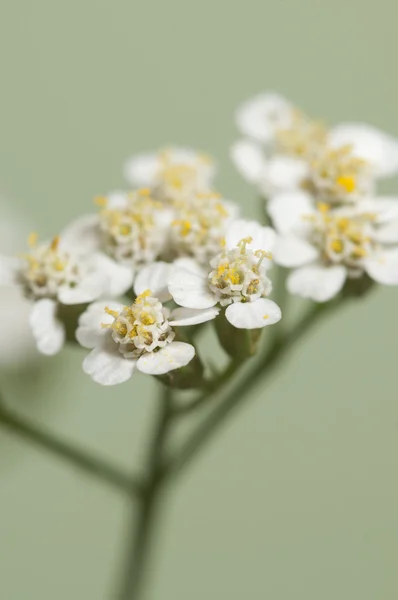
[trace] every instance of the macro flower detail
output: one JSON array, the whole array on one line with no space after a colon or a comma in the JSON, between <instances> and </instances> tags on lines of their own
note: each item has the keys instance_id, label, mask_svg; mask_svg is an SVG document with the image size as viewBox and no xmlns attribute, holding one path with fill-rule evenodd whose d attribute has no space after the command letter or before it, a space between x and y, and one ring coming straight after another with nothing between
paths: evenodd
<instances>
[{"instance_id":1,"label":"macro flower detail","mask_svg":"<svg viewBox=\"0 0 398 600\"><path fill-rule=\"evenodd\" d=\"M29 239L30 251L17 258L0 257L2 283L19 290L20 295L31 303L30 323L39 351L48 355L56 354L63 346L66 334L64 326L58 318L58 305L75 305L88 303L106 294L118 295L128 290L132 284L132 276L129 269L115 263L110 258L100 254L80 254L63 242L62 237L57 236L50 242L38 243L37 234L30 234Z\"/></svg>"},{"instance_id":2,"label":"macro flower detail","mask_svg":"<svg viewBox=\"0 0 398 600\"><path fill-rule=\"evenodd\" d=\"M171 148L155 153L151 153L134 156L126 162L124 171L127 181L134 186L150 188L155 198L164 202L177 201L191 196L197 193L206 193L211 189L214 176L214 165L212 159L206 155L187 148Z\"/></svg>"},{"instance_id":3,"label":"macro flower detail","mask_svg":"<svg viewBox=\"0 0 398 600\"><path fill-rule=\"evenodd\" d=\"M327 147L312 161L310 174L313 186L319 197L330 202L356 201L361 199L373 192L374 184L374 178L371 166L367 161L354 155L352 145L346 145L335 148L331 147Z\"/></svg>"},{"instance_id":4,"label":"macro flower detail","mask_svg":"<svg viewBox=\"0 0 398 600\"><path fill-rule=\"evenodd\" d=\"M233 204L222 199L219 194L208 192L209 193L196 194L191 198L176 204L176 218L172 223L170 245L174 256L191 256L203 264L220 251L228 223L237 215L237 209Z\"/></svg>"},{"instance_id":5,"label":"macro flower detail","mask_svg":"<svg viewBox=\"0 0 398 600\"><path fill-rule=\"evenodd\" d=\"M279 234L274 251L274 259L277 264L294 269L287 278L288 291L319 302L326 302L340 292L347 278L359 278L366 274L376 281L389 285L398 285L398 221L397 217L398 201L391 199L367 201L360 205L337 207L321 202L314 204L312 197L304 192L295 192L274 197L269 204L269 211L275 227Z\"/></svg>"},{"instance_id":6,"label":"macro flower detail","mask_svg":"<svg viewBox=\"0 0 398 600\"><path fill-rule=\"evenodd\" d=\"M218 305L226 308L225 316L231 324L238 328L247 329L260 328L278 322L282 314L277 304L266 298L272 290L272 285L267 273L271 263L271 253L264 248L271 248L274 241L274 233L272 229L260 226L254 222L239 220L233 223L227 231L224 250L210 261L210 266L206 270L193 261L186 260L174 269L169 280L169 291L176 303L187 308L207 308Z\"/></svg>"},{"instance_id":7,"label":"macro flower detail","mask_svg":"<svg viewBox=\"0 0 398 600\"><path fill-rule=\"evenodd\" d=\"M201 323L216 317L218 309L198 310L175 309L171 311L152 295L150 290L144 290L129 307L113 302L98 302L93 304L81 315L76 335L77 339L82 346L92 350L83 362L83 369L95 381L103 385L114 385L128 380L135 371L153 375L161 375L187 365L194 358L195 350L192 345L185 342L176 341L174 327Z\"/></svg>"},{"instance_id":8,"label":"macro flower detail","mask_svg":"<svg viewBox=\"0 0 398 600\"><path fill-rule=\"evenodd\" d=\"M276 194L297 189L311 189L314 193L334 202L358 200L373 192L377 179L398 174L398 140L387 134L369 125L357 123L344 123L331 128L307 116L282 97L270 93L261 95L244 103L237 112L237 127L246 137L236 142L231 149L231 158L240 174L249 182L257 186L261 194L268 198Z\"/></svg>"},{"instance_id":9,"label":"macro flower detail","mask_svg":"<svg viewBox=\"0 0 398 600\"><path fill-rule=\"evenodd\" d=\"M236 121L238 128L243 135L264 145L273 143L278 131L287 128L291 124L293 107L291 103L278 93L271 92L267 92L258 95L248 100L238 107L236 114Z\"/></svg>"},{"instance_id":10,"label":"macro flower detail","mask_svg":"<svg viewBox=\"0 0 398 600\"><path fill-rule=\"evenodd\" d=\"M100 206L99 214L86 215L78 219L69 226L64 233L64 238L72 245L79 247L83 245L84 250L88 252L102 252L111 257L119 263L130 266L132 270L142 265L154 261L165 248L168 228L172 219L171 214L158 201L154 200L148 188L143 188L129 193L117 192L96 199L96 203Z\"/></svg>"}]
</instances>

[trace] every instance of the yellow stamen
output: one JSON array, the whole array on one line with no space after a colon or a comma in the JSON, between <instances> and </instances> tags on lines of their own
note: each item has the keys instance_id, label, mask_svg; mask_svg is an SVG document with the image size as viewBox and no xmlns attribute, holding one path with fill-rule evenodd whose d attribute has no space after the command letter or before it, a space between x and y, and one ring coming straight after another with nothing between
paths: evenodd
<instances>
[{"instance_id":1,"label":"yellow stamen","mask_svg":"<svg viewBox=\"0 0 398 600\"><path fill-rule=\"evenodd\" d=\"M352 193L356 188L356 181L355 177L347 175L341 175L343 176L339 176L336 180L336 183L343 188L348 193Z\"/></svg>"},{"instance_id":2,"label":"yellow stamen","mask_svg":"<svg viewBox=\"0 0 398 600\"><path fill-rule=\"evenodd\" d=\"M148 289L144 291L139 295L138 295L135 301L136 304L141 303L143 302L145 298L151 296L152 294L151 290Z\"/></svg>"},{"instance_id":3,"label":"yellow stamen","mask_svg":"<svg viewBox=\"0 0 398 600\"><path fill-rule=\"evenodd\" d=\"M34 248L32 247L36 246L38 239L38 234L35 232L31 232L28 237L28 243L29 247Z\"/></svg>"},{"instance_id":4,"label":"yellow stamen","mask_svg":"<svg viewBox=\"0 0 398 600\"><path fill-rule=\"evenodd\" d=\"M364 247L358 246L354 248L352 252L352 256L355 258L362 258L368 255L368 254Z\"/></svg>"},{"instance_id":5,"label":"yellow stamen","mask_svg":"<svg viewBox=\"0 0 398 600\"><path fill-rule=\"evenodd\" d=\"M250 236L247 237L242 239L238 242L237 246L240 247L241 251L241 254L244 254L246 250L246 245L251 243L253 240L254 239Z\"/></svg>"},{"instance_id":6,"label":"yellow stamen","mask_svg":"<svg viewBox=\"0 0 398 600\"><path fill-rule=\"evenodd\" d=\"M317 205L318 210L322 213L324 214L328 212L330 210L330 206L328 203L322 202L318 202Z\"/></svg>"},{"instance_id":7,"label":"yellow stamen","mask_svg":"<svg viewBox=\"0 0 398 600\"><path fill-rule=\"evenodd\" d=\"M339 239L334 239L336 240L332 240L331 245L330 243L332 250L336 253L340 253L343 251L344 247L343 242Z\"/></svg>"},{"instance_id":8,"label":"yellow stamen","mask_svg":"<svg viewBox=\"0 0 398 600\"><path fill-rule=\"evenodd\" d=\"M60 241L60 236L55 236L52 241L50 247L51 251L55 252L58 249Z\"/></svg>"},{"instance_id":9,"label":"yellow stamen","mask_svg":"<svg viewBox=\"0 0 398 600\"><path fill-rule=\"evenodd\" d=\"M117 311L110 309L107 305L104 309L105 312L116 319L119 315L119 311L118 313Z\"/></svg>"},{"instance_id":10,"label":"yellow stamen","mask_svg":"<svg viewBox=\"0 0 398 600\"><path fill-rule=\"evenodd\" d=\"M97 206L102 207L106 207L108 203L108 201L106 197L102 196L98 196L94 198L94 202Z\"/></svg>"},{"instance_id":11,"label":"yellow stamen","mask_svg":"<svg viewBox=\"0 0 398 600\"><path fill-rule=\"evenodd\" d=\"M149 325L153 325L156 321L154 317L148 313L146 312L142 312L141 316L141 320L143 324L147 326Z\"/></svg>"}]
</instances>

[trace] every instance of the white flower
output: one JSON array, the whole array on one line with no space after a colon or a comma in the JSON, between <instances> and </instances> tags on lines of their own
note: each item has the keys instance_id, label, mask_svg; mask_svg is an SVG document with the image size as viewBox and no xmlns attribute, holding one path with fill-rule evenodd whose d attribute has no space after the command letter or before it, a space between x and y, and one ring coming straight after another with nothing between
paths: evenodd
<instances>
[{"instance_id":1,"label":"white flower","mask_svg":"<svg viewBox=\"0 0 398 600\"><path fill-rule=\"evenodd\" d=\"M275 227L279 234L274 250L274 261L283 266L294 269L287 278L287 287L290 293L309 298L317 302L327 302L341 291L347 278L357 278L366 273L377 282L389 285L398 285L398 199L389 198L364 201L360 205L335 208L328 204L319 202L315 204L313 199L308 193L297 191L272 198L268 208Z\"/></svg>"},{"instance_id":2,"label":"white flower","mask_svg":"<svg viewBox=\"0 0 398 600\"><path fill-rule=\"evenodd\" d=\"M351 146L354 154L367 162L370 166L376 178L380 178L393 176L398 173L398 139L370 125L363 123L342 123L331 129L329 133L329 143L332 147Z\"/></svg>"},{"instance_id":3,"label":"white flower","mask_svg":"<svg viewBox=\"0 0 398 600\"><path fill-rule=\"evenodd\" d=\"M260 192L267 197L280 192L295 189L306 184L310 176L310 164L327 142L327 131L322 124L311 119L306 115L285 101L278 104L280 113L276 109L276 118L271 121L271 127L267 119L267 139L263 136L264 124L264 118L263 114L266 110L268 95L265 94L263 112L261 113L261 103L254 102L255 109L247 110L247 118L251 117L251 124L254 129L256 125L262 134L257 137L247 130L246 134L252 138L236 142L231 149L231 158L241 175L248 181L257 185ZM268 142L265 148L259 142Z\"/></svg>"},{"instance_id":4,"label":"white flower","mask_svg":"<svg viewBox=\"0 0 398 600\"><path fill-rule=\"evenodd\" d=\"M238 128L244 136L250 138L263 144L273 143L278 130L289 126L291 121L293 107L289 101L279 94L272 92L267 92L258 95L244 102L236 111L236 121Z\"/></svg>"},{"instance_id":5,"label":"white flower","mask_svg":"<svg viewBox=\"0 0 398 600\"><path fill-rule=\"evenodd\" d=\"M330 129L299 111L284 99L274 94L263 94L246 103L237 111L237 126L249 138L236 142L231 149L231 158L239 172L246 180L255 185L265 197L300 188L311 189L318 198L337 203L361 200L373 192L377 178L398 174L398 140L387 134L368 125L355 123L344 123Z\"/></svg>"},{"instance_id":6,"label":"white flower","mask_svg":"<svg viewBox=\"0 0 398 600\"><path fill-rule=\"evenodd\" d=\"M221 243L224 237L226 228L233 218L237 216L238 208L232 203L222 199L219 194L210 192L201 194L196 194L189 199L181 201L175 205L176 217L172 223L170 244L171 254L178 257L185 256L191 256L201 264L206 263L221 251Z\"/></svg>"},{"instance_id":7,"label":"white flower","mask_svg":"<svg viewBox=\"0 0 398 600\"><path fill-rule=\"evenodd\" d=\"M186 365L194 358L195 350L191 344L176 341L173 326L186 326L204 322L217 316L218 310L214 308L203 310L176 309L170 313L169 309L163 306L159 300L151 295L151 291L147 290L138 296L133 305L126 306L113 302L98 302L91 305L80 317L76 337L82 346L92 350L83 363L83 369L95 381L103 385L114 385L128 380L136 370L150 375L161 375Z\"/></svg>"},{"instance_id":8,"label":"white flower","mask_svg":"<svg viewBox=\"0 0 398 600\"><path fill-rule=\"evenodd\" d=\"M212 159L206 155L187 148L171 148L163 151L133 156L126 162L124 170L126 179L134 186L151 188L155 198L165 202L183 199L197 193L205 193L211 189L214 176L214 165Z\"/></svg>"},{"instance_id":9,"label":"white flower","mask_svg":"<svg viewBox=\"0 0 398 600\"><path fill-rule=\"evenodd\" d=\"M121 264L130 265L133 269L152 262L164 251L167 244L167 235L174 213L153 199L149 188L142 188L131 193L117 192L95 199L101 208L99 214L85 215L76 220L64 231L63 238L71 246L81 247L87 252L103 252Z\"/></svg>"},{"instance_id":10,"label":"white flower","mask_svg":"<svg viewBox=\"0 0 398 600\"><path fill-rule=\"evenodd\" d=\"M5 368L16 364L20 367L25 364L27 365L37 360L39 355L37 351L31 330L29 326L30 303L19 294L19 290L4 284L6 273L0 262L0 302L1 306L0 321L0 366ZM10 254L17 251L18 245L23 239L26 234L27 227L22 218L17 216L2 202L0 206L0 252L4 254ZM7 270L7 281L11 280Z\"/></svg>"},{"instance_id":11,"label":"white flower","mask_svg":"<svg viewBox=\"0 0 398 600\"><path fill-rule=\"evenodd\" d=\"M269 250L273 246L275 235L273 230L250 221L236 220L227 230L224 251L210 261L210 267L206 271L188 258L173 270L169 279L169 291L177 304L187 308L204 309L216 306L227 307L225 315L229 322L236 327L246 329L260 328L278 322L281 317L281 311L273 301L266 299L272 288L271 282L267 275L267 271L271 264Z\"/></svg>"},{"instance_id":12,"label":"white flower","mask_svg":"<svg viewBox=\"0 0 398 600\"><path fill-rule=\"evenodd\" d=\"M19 290L21 296L27 299L31 306L29 320L39 351L45 354L52 355L61 350L65 340L65 329L58 317L59 305L72 305L88 303L105 295L117 296L127 291L132 285L133 275L131 269L116 263L108 257L100 253L86 254L79 252L79 248L71 247L60 237L56 237L51 242L37 243L37 234L32 234L29 240L31 248L29 252L17 259L5 256L0 257L0 282Z\"/></svg>"},{"instance_id":13,"label":"white flower","mask_svg":"<svg viewBox=\"0 0 398 600\"><path fill-rule=\"evenodd\" d=\"M250 183L256 185L259 191L264 197L268 198L282 191L288 191L297 189L303 186L310 176L310 169L309 165L305 160L291 156L281 154L277 154L267 157L262 148L255 142L248 140L240 140L233 145L231 149L231 158L235 166L243 178Z\"/></svg>"}]
</instances>

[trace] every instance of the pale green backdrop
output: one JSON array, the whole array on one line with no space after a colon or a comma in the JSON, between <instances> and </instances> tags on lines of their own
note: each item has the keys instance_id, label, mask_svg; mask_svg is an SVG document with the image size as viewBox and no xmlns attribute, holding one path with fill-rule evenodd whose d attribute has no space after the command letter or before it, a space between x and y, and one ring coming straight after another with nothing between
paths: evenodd
<instances>
[{"instance_id":1,"label":"pale green backdrop","mask_svg":"<svg viewBox=\"0 0 398 600\"><path fill-rule=\"evenodd\" d=\"M313 113L334 122L344 119L365 120L398 135L397 10L396 0L316 0L128 0L3 0L0 24L0 190L33 221L44 236L57 232L65 222L90 209L93 195L123 186L122 163L129 154L173 142L199 147L215 155L220 167L219 188L241 204L248 216L256 213L252 190L236 175L228 157L228 147L236 136L232 113L239 102L262 89L276 89ZM397 316L398 290L385 289L331 317L296 348L267 389L258 388L197 461L166 502L149 595L152 600L395 600L398 596L398 487ZM129 508L115 493L0 431L0 599L10 600L111 600L120 571ZM154 404L150 397L156 387L144 377L110 391L97 386L80 372L82 353L71 349L45 363L48 375L34 384L8 375L3 381L8 396L29 415L65 437L128 467L139 467L145 448L143 442Z\"/></svg>"}]
</instances>

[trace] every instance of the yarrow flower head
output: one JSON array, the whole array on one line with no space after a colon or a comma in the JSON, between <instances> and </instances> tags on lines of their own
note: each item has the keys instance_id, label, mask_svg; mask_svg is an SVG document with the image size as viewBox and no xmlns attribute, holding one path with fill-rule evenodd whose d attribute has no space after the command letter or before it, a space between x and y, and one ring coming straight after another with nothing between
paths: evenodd
<instances>
[{"instance_id":1,"label":"yarrow flower head","mask_svg":"<svg viewBox=\"0 0 398 600\"><path fill-rule=\"evenodd\" d=\"M39 351L45 354L55 354L63 347L66 331L58 317L59 305L72 305L89 303L105 294L119 295L132 286L132 278L129 270L101 254L80 254L76 248L70 248L59 235L49 242L38 243L37 234L30 234L29 239L30 251L17 257L1 257L1 283L18 289L21 295L31 302L30 323Z\"/></svg>"},{"instance_id":2,"label":"yarrow flower head","mask_svg":"<svg viewBox=\"0 0 398 600\"><path fill-rule=\"evenodd\" d=\"M164 209L162 204L153 198L148 188L143 188L130 192L115 192L103 197L97 197L95 201L100 206L99 214L85 215L74 222L65 231L64 236L71 245L83 246L85 252L101 252L111 257L119 263L130 267L133 273L140 266L153 262L164 250L167 238L167 233L172 217L168 210Z\"/></svg>"},{"instance_id":3,"label":"yarrow flower head","mask_svg":"<svg viewBox=\"0 0 398 600\"><path fill-rule=\"evenodd\" d=\"M314 191L318 198L331 202L338 203L360 200L373 192L374 188L374 181L373 172L370 164L365 160L354 155L352 145L346 145L335 148L331 147L327 147L312 161L310 174Z\"/></svg>"},{"instance_id":4,"label":"yarrow flower head","mask_svg":"<svg viewBox=\"0 0 398 600\"><path fill-rule=\"evenodd\" d=\"M136 370L150 375L161 375L185 366L194 358L195 350L192 345L184 342L176 341L174 327L202 323L215 317L218 312L216 308L201 310L176 309L170 312L149 290L144 290L129 307L113 302L99 302L92 304L80 318L76 336L81 345L92 350L83 362L83 369L95 381L103 385L114 385L128 380Z\"/></svg>"},{"instance_id":5,"label":"yarrow flower head","mask_svg":"<svg viewBox=\"0 0 398 600\"><path fill-rule=\"evenodd\" d=\"M271 255L268 249L273 247L274 233L272 229L262 227L254 222L239 220L232 223L227 231L224 250L211 260L207 270L198 266L194 261L181 261L172 272L168 283L169 291L176 303L187 308L207 308L215 306L227 307L225 315L229 322L237 328L246 329L260 328L278 322L281 317L281 311L274 302L266 298L273 288L267 272L271 264Z\"/></svg>"},{"instance_id":6,"label":"yarrow flower head","mask_svg":"<svg viewBox=\"0 0 398 600\"><path fill-rule=\"evenodd\" d=\"M376 178L395 175L398 171L398 141L387 134L365 124L345 123L329 129L321 123L306 116L285 99L273 93L266 93L244 103L237 112L237 126L246 138L233 145L230 156L244 178L257 185L261 193L267 198L282 192L301 188L309 189L333 202L343 202L361 199L374 190Z\"/></svg>"},{"instance_id":7,"label":"yarrow flower head","mask_svg":"<svg viewBox=\"0 0 398 600\"><path fill-rule=\"evenodd\" d=\"M162 205L151 197L151 191L147 188L143 188L120 197L119 203L114 202L108 206L107 198L103 199L104 207L99 216L100 222L100 228L104 237L104 250L118 262L127 262L135 266L149 263L155 260L164 247L164 237L160 219L162 212Z\"/></svg>"},{"instance_id":8,"label":"yarrow flower head","mask_svg":"<svg viewBox=\"0 0 398 600\"><path fill-rule=\"evenodd\" d=\"M134 156L127 161L125 167L125 177L134 186L150 187L155 198L167 203L184 199L198 193L205 193L211 189L214 176L214 165L212 159L206 155L187 148L170 148L159 152Z\"/></svg>"},{"instance_id":9,"label":"yarrow flower head","mask_svg":"<svg viewBox=\"0 0 398 600\"><path fill-rule=\"evenodd\" d=\"M220 251L226 228L228 224L237 213L236 207L229 202L222 199L220 195L214 192L207 192L193 195L190 199L176 203L176 219L172 222L171 237L170 245L175 256L192 256L201 264L208 262L211 258Z\"/></svg>"},{"instance_id":10,"label":"yarrow flower head","mask_svg":"<svg viewBox=\"0 0 398 600\"><path fill-rule=\"evenodd\" d=\"M398 200L382 199L365 201L359 205L334 208L332 204L320 202L314 205L313 198L308 194L299 191L274 197L270 202L269 211L279 235L275 245L274 260L280 265L294 269L287 278L287 287L290 292L320 302L328 301L341 291L347 278L358 278L366 274L377 282L392 285L398 285Z\"/></svg>"}]
</instances>

